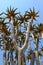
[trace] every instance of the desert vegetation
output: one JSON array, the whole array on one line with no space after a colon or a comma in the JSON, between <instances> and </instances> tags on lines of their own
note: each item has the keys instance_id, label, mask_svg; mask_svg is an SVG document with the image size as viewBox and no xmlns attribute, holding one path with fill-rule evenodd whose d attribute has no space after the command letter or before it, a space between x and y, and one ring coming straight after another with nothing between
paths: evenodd
<instances>
[{"instance_id":1,"label":"desert vegetation","mask_svg":"<svg viewBox=\"0 0 43 65\"><path fill-rule=\"evenodd\" d=\"M29 11L25 11L25 15L24 13L22 16L20 12L17 12L17 8L10 8L12 7L6 9L8 10L5 12L0 13L0 48L3 52L3 65L27 65L26 62L27 60L29 63L29 65L34 65L36 60L36 65L40 65L41 64L40 60L41 62L41 57L43 57L43 46L40 47L42 48L39 48L39 45L42 44L41 41L43 38L43 23L40 23L36 24L37 20L37 19L39 16L39 10L37 13L34 8L34 6L32 10L31 7ZM32 45L34 47L31 47L31 46L32 42L34 45ZM25 56L25 51L27 53ZM34 49L31 48L35 47L34 48Z\"/></svg>"}]
</instances>

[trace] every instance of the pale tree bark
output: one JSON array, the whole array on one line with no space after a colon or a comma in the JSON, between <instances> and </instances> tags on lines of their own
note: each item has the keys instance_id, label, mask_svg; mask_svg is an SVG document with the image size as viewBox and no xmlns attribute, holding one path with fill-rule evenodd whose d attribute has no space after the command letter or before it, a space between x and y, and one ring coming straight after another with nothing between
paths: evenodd
<instances>
[{"instance_id":1,"label":"pale tree bark","mask_svg":"<svg viewBox=\"0 0 43 65\"><path fill-rule=\"evenodd\" d=\"M28 24L26 34L26 38L23 46L19 49L18 54L18 65L21 65L21 52L22 52L27 48L29 39L29 33L30 27L30 23L28 21Z\"/></svg>"},{"instance_id":2,"label":"pale tree bark","mask_svg":"<svg viewBox=\"0 0 43 65\"><path fill-rule=\"evenodd\" d=\"M14 65L13 53L14 52L10 52L11 64L12 65Z\"/></svg>"},{"instance_id":3,"label":"pale tree bark","mask_svg":"<svg viewBox=\"0 0 43 65\"><path fill-rule=\"evenodd\" d=\"M36 63L36 65L40 65L39 59L38 56L38 51L35 51Z\"/></svg>"},{"instance_id":4,"label":"pale tree bark","mask_svg":"<svg viewBox=\"0 0 43 65\"><path fill-rule=\"evenodd\" d=\"M33 51L32 53L30 65L34 65L35 57L35 55Z\"/></svg>"},{"instance_id":5,"label":"pale tree bark","mask_svg":"<svg viewBox=\"0 0 43 65\"><path fill-rule=\"evenodd\" d=\"M26 37L24 44L21 48L16 45L16 42L14 33L13 29L14 31L13 21L14 23L13 18L12 16L11 19L11 29L12 41L14 43L14 47L18 52L18 65L21 65L21 52L22 52L27 48L29 39L30 27L30 22L27 22L28 26L27 25Z\"/></svg>"},{"instance_id":6,"label":"pale tree bark","mask_svg":"<svg viewBox=\"0 0 43 65\"><path fill-rule=\"evenodd\" d=\"M18 65L21 65L21 50L19 50L18 53Z\"/></svg>"},{"instance_id":7,"label":"pale tree bark","mask_svg":"<svg viewBox=\"0 0 43 65\"><path fill-rule=\"evenodd\" d=\"M8 60L7 63L7 65L10 65L10 60Z\"/></svg>"},{"instance_id":8,"label":"pale tree bark","mask_svg":"<svg viewBox=\"0 0 43 65\"><path fill-rule=\"evenodd\" d=\"M11 65L9 64L14 65L13 53L11 48L8 53L7 65Z\"/></svg>"},{"instance_id":9,"label":"pale tree bark","mask_svg":"<svg viewBox=\"0 0 43 65\"><path fill-rule=\"evenodd\" d=\"M13 23L14 21L12 16L11 18L11 22L10 20L11 26L11 31L12 43L14 43L14 47L17 51L21 48L16 45L16 37L14 33L14 27Z\"/></svg>"},{"instance_id":10,"label":"pale tree bark","mask_svg":"<svg viewBox=\"0 0 43 65\"><path fill-rule=\"evenodd\" d=\"M15 51L16 49L18 52L18 58L20 57L21 53L21 51L18 51L18 50L21 48L16 45L16 41L15 37L16 39L14 32L14 28L13 24L14 20L13 22L13 17L11 17L11 22L10 20L11 26L11 30L12 42L14 45ZM22 65L20 64L21 62L19 64L19 59L18 62L18 64Z\"/></svg>"},{"instance_id":11,"label":"pale tree bark","mask_svg":"<svg viewBox=\"0 0 43 65\"><path fill-rule=\"evenodd\" d=\"M10 52L8 52L8 54L7 65L10 65Z\"/></svg>"},{"instance_id":12,"label":"pale tree bark","mask_svg":"<svg viewBox=\"0 0 43 65\"><path fill-rule=\"evenodd\" d=\"M39 36L38 34L36 39L34 39L34 35L32 33L32 37L34 41L34 45L35 49L34 53L35 53L36 65L40 65L40 63L38 55L38 50L39 40Z\"/></svg>"},{"instance_id":13,"label":"pale tree bark","mask_svg":"<svg viewBox=\"0 0 43 65\"><path fill-rule=\"evenodd\" d=\"M3 54L3 61L4 65L7 65L6 53L6 49L4 44L4 48L2 49L4 49ZM5 33L3 33L3 37L2 38L4 42L3 42L5 45L6 41L4 38L6 36Z\"/></svg>"},{"instance_id":14,"label":"pale tree bark","mask_svg":"<svg viewBox=\"0 0 43 65\"><path fill-rule=\"evenodd\" d=\"M6 50L4 50L3 55L3 59L4 65L7 65L6 54Z\"/></svg>"},{"instance_id":15,"label":"pale tree bark","mask_svg":"<svg viewBox=\"0 0 43 65\"><path fill-rule=\"evenodd\" d=\"M33 52L35 52L36 64L36 65L40 65L40 63L38 55L38 44L39 40L37 38L35 41L35 51Z\"/></svg>"},{"instance_id":16,"label":"pale tree bark","mask_svg":"<svg viewBox=\"0 0 43 65\"><path fill-rule=\"evenodd\" d=\"M26 54L22 53L21 58L21 65L26 65L26 62L25 55Z\"/></svg>"},{"instance_id":17,"label":"pale tree bark","mask_svg":"<svg viewBox=\"0 0 43 65\"><path fill-rule=\"evenodd\" d=\"M27 48L29 43L29 39L30 27L30 22L27 22L28 25L27 26L26 37L24 44L21 48L22 52L23 51Z\"/></svg>"}]
</instances>

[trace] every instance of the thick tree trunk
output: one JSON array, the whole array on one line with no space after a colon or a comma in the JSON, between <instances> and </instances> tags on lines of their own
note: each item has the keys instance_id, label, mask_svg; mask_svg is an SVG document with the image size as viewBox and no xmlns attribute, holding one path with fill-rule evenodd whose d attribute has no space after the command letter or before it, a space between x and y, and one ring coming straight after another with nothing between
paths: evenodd
<instances>
[{"instance_id":1,"label":"thick tree trunk","mask_svg":"<svg viewBox=\"0 0 43 65\"><path fill-rule=\"evenodd\" d=\"M21 65L26 65L26 61L24 53L22 53L21 56Z\"/></svg>"},{"instance_id":2,"label":"thick tree trunk","mask_svg":"<svg viewBox=\"0 0 43 65\"><path fill-rule=\"evenodd\" d=\"M14 44L15 49L18 51L18 65L21 65L21 52L22 52L27 48L28 44L29 37L30 29L30 22L27 22L28 26L27 25L26 37L24 44L21 48L16 45L16 39L14 38L16 38L14 34L14 30L13 32L14 28L13 24L14 20L13 22L13 17L11 17L11 29L12 41Z\"/></svg>"},{"instance_id":3,"label":"thick tree trunk","mask_svg":"<svg viewBox=\"0 0 43 65\"><path fill-rule=\"evenodd\" d=\"M18 53L18 65L21 65L21 50L19 50Z\"/></svg>"}]
</instances>

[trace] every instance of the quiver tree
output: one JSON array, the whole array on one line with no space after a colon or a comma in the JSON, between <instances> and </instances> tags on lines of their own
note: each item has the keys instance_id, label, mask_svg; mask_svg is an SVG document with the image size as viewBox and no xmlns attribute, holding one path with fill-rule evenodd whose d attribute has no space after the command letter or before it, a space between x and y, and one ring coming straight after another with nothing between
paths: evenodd
<instances>
[{"instance_id":1,"label":"quiver tree","mask_svg":"<svg viewBox=\"0 0 43 65\"><path fill-rule=\"evenodd\" d=\"M4 65L7 65L6 56L6 44L8 40L7 41L7 36L10 34L7 29L6 24L4 21L5 20L0 20L0 34L1 36L0 41L0 45L4 51L3 56L4 61Z\"/></svg>"},{"instance_id":2,"label":"quiver tree","mask_svg":"<svg viewBox=\"0 0 43 65\"><path fill-rule=\"evenodd\" d=\"M28 26L27 28L26 37L24 45L20 48L21 47L15 46L16 50L18 50L18 65L20 64L21 65L21 52L25 50L23 49L27 46L29 35L29 30L30 24L28 23L29 28ZM13 31L13 18L11 16L11 19L12 31L11 33L13 38L12 37L12 42L15 43L15 39ZM17 48L16 49L16 47L17 47Z\"/></svg>"},{"instance_id":3,"label":"quiver tree","mask_svg":"<svg viewBox=\"0 0 43 65\"><path fill-rule=\"evenodd\" d=\"M4 18L3 19L5 20L1 20L4 22L0 22L0 33L3 33L1 37L3 39L0 39L2 41L4 41L2 46L2 43L0 43L0 46L4 48L3 49L5 52L4 57L5 55L5 60L4 65L11 65L9 64L14 65L15 64L16 65L16 62L17 60L17 65L26 65L25 52L27 48L29 51L30 51L28 55L27 56L28 60L30 60L30 65L34 65L34 60L35 60L37 65L40 65L39 57L42 56L42 52L41 52L37 49L39 49L38 45L39 47L39 43L41 35L43 32L43 27L42 29L43 25L42 23L41 23L37 25L34 24L34 19L36 22L36 18L39 17L38 12L35 12L35 10L33 7L33 11L31 8L30 11L26 11L24 15L19 14L21 13L16 12L17 8L15 10L14 8L12 9L11 7L7 9L6 13L3 12L3 14L5 14ZM34 50L31 50L33 49L29 47L31 47L30 44L31 43L30 38L35 42L33 42L34 44ZM15 58L13 54L14 54L14 51L16 56ZM41 51L43 51L43 48L41 48ZM6 54L7 54L7 58L6 59ZM6 20L7 18L8 22ZM14 60L16 59L16 61ZM7 53L8 52L8 55Z\"/></svg>"},{"instance_id":4,"label":"quiver tree","mask_svg":"<svg viewBox=\"0 0 43 65\"><path fill-rule=\"evenodd\" d=\"M29 64L32 65L30 64L34 65L34 59L35 57L36 63L36 65L40 65L39 56L42 56L40 52L40 55L38 51L39 44L40 36L42 33L43 29L41 28L43 28L43 24L40 23L38 26L38 27L34 24L33 20L36 20L37 16L38 18L39 16L37 11L36 13L34 7L32 11L31 8L29 13L27 10L25 15L27 19L28 17L31 21L30 30L30 37L31 35L34 42L35 47L34 45L35 49L29 57L30 57L29 60L30 58L32 63ZM34 54L36 55L33 57L32 57ZM41 24L41 25L40 26L40 24ZM40 32L39 33L39 31L40 31ZM32 54L33 54L33 55L32 55Z\"/></svg>"},{"instance_id":5,"label":"quiver tree","mask_svg":"<svg viewBox=\"0 0 43 65\"><path fill-rule=\"evenodd\" d=\"M29 27L27 28L28 29L27 32L28 32L28 34L26 33L26 39L24 45L21 48L16 45L16 39L15 40L16 36L14 35L14 27L16 27L14 26L15 24L13 24L16 21L16 16L14 18L13 15L16 15L16 13L14 13L15 11L13 12L13 15L12 14L13 9L11 10L11 7L10 10L8 10L8 14L6 15L7 18L9 18L9 17L7 17L8 14L10 14L10 23L11 23L11 36L12 36L12 43L14 43L14 47L18 51L18 65L20 64L21 65L20 57L21 58L21 53L23 51L23 49L25 49L25 47L27 47L27 44L26 43L28 43L28 38L30 37L28 35L29 35L29 28L30 28L30 25L29 22L27 24ZM11 13L9 13L10 11ZM16 31L16 32L18 32Z\"/></svg>"}]
</instances>

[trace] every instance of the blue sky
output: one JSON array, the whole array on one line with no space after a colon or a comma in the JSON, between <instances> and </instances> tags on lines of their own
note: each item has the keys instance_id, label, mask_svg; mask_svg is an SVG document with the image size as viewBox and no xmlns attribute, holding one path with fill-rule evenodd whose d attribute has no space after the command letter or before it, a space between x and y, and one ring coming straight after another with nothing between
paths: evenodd
<instances>
[{"instance_id":1,"label":"blue sky","mask_svg":"<svg viewBox=\"0 0 43 65\"><path fill-rule=\"evenodd\" d=\"M39 10L40 19L39 17L38 20L40 22L42 22L43 20L42 21L43 18L43 0L3 0L5 1L1 0L0 1L0 12L6 11L7 7L10 7L11 6L15 8L18 8L18 11L20 11L22 15L26 10L29 10L29 8L36 7L34 8L38 11Z\"/></svg>"},{"instance_id":2,"label":"blue sky","mask_svg":"<svg viewBox=\"0 0 43 65\"><path fill-rule=\"evenodd\" d=\"M39 22L43 23L43 0L0 0L0 13L4 11L6 11L7 7L11 7L10 6L15 8L19 8L18 9L19 12L20 10L21 14L24 14L25 11L29 10L29 8L35 7L35 10L38 11L39 11L39 13L40 17L39 17L37 22L39 23ZM4 65L2 63L2 53L0 49L0 65Z\"/></svg>"}]
</instances>

